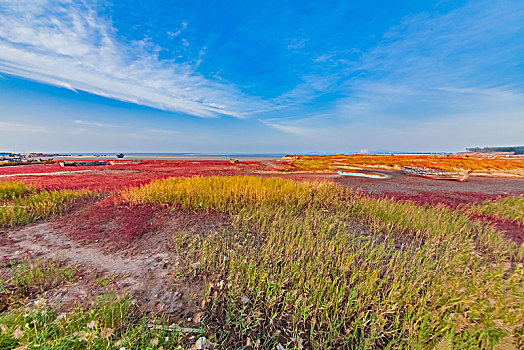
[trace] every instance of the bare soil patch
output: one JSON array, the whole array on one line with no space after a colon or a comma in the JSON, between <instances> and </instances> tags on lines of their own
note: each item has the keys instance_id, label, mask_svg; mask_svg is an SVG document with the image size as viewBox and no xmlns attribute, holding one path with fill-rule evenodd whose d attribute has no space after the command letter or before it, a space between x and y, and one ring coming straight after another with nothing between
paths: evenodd
<instances>
[{"instance_id":1,"label":"bare soil patch","mask_svg":"<svg viewBox=\"0 0 524 350\"><path fill-rule=\"evenodd\" d=\"M362 192L384 196L398 195L402 194L415 196L419 193L421 198L425 197L429 192L442 194L451 193L463 193L465 197L473 193L486 195L490 199L495 196L510 196L524 194L524 179L518 178L484 177L471 176L466 182L427 179L420 177L406 176L400 171L387 171L383 170L382 172L391 176L389 179L373 179L350 177L334 177L335 182L355 189ZM434 204L429 201L428 204ZM474 198L478 199L478 195Z\"/></svg>"},{"instance_id":2,"label":"bare soil patch","mask_svg":"<svg viewBox=\"0 0 524 350\"><path fill-rule=\"evenodd\" d=\"M109 198L91 204L58 220L31 225L20 229L7 231L3 239L7 244L0 246L0 257L5 261L27 257L59 261L68 265L77 265L81 274L77 284L61 287L48 293L49 299L60 301L64 310L77 305L89 305L95 296L109 289L132 294L139 307L145 312L166 315L173 321L191 322L194 314L200 311L199 296L203 287L203 281L195 279L191 280L177 281L176 271L186 268L186 262L175 254L172 244L173 237L178 231L201 236L217 230L229 224L229 218L225 215L214 213L197 213L169 208L126 207L113 204L109 205ZM101 286L97 281L101 279L110 281ZM131 234L124 229L132 229ZM95 213L101 216L91 217Z\"/></svg>"}]
</instances>

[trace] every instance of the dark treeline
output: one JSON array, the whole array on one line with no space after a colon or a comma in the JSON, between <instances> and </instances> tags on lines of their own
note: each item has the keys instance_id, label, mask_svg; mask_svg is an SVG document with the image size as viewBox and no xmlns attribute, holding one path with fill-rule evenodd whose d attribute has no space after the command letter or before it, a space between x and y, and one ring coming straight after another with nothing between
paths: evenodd
<instances>
[{"instance_id":1,"label":"dark treeline","mask_svg":"<svg viewBox=\"0 0 524 350\"><path fill-rule=\"evenodd\" d=\"M467 148L466 150L470 152L480 152L484 153L501 152L512 152L516 155L520 154L524 154L524 146L506 146L504 147L479 147Z\"/></svg>"}]
</instances>

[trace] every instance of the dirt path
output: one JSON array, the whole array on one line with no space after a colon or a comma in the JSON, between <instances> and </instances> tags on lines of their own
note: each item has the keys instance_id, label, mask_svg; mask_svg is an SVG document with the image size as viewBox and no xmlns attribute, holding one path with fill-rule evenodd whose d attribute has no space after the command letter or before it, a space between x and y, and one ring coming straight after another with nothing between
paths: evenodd
<instances>
[{"instance_id":1,"label":"dirt path","mask_svg":"<svg viewBox=\"0 0 524 350\"><path fill-rule=\"evenodd\" d=\"M0 175L0 178L11 177L33 176L43 176L48 175L46 176L52 175L50 176L61 175L69 175L73 173L86 173L94 171L92 170L78 170L76 171L66 171L58 172L38 173L26 173L6 174Z\"/></svg>"},{"instance_id":2,"label":"dirt path","mask_svg":"<svg viewBox=\"0 0 524 350\"><path fill-rule=\"evenodd\" d=\"M51 223L44 222L8 232L8 242L0 247L0 257L7 259L20 259L28 255L45 260L51 259L63 262L69 265L77 265L87 275L104 276L111 279L111 285L117 290L126 290L134 297L141 308L147 312L163 312L175 319L183 319L190 318L197 309L197 304L191 294L197 292L202 286L172 286L172 279L173 266L178 263L176 258L169 250L169 238L165 235L152 234L142 239L146 247L157 246L146 251L137 251L136 248L110 251L100 242L89 243L75 241L59 230ZM88 302L89 297L101 292L93 289L93 283L80 283L67 290L59 291L64 296L61 303Z\"/></svg>"}]
</instances>

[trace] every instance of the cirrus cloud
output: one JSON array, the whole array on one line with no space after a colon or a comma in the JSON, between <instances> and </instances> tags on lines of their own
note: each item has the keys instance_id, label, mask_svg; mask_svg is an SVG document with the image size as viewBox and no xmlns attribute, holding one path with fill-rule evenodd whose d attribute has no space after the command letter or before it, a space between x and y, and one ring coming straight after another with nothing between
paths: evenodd
<instances>
[{"instance_id":1,"label":"cirrus cloud","mask_svg":"<svg viewBox=\"0 0 524 350\"><path fill-rule=\"evenodd\" d=\"M213 117L224 115L242 118L254 110L264 108L265 103L257 98L244 95L232 84L210 80L199 74L191 65L171 60L163 60L158 57L158 49L146 40L125 43L118 40L109 19L100 17L94 9L95 3L91 1L79 2L64 0L0 0L0 71L6 73L75 91L80 90L110 98L164 110L180 112L201 117Z\"/></svg>"}]
</instances>

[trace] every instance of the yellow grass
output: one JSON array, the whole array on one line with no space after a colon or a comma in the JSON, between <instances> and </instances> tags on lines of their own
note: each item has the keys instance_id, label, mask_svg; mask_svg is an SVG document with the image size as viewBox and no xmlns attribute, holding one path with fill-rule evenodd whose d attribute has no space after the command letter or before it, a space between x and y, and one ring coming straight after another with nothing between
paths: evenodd
<instances>
[{"instance_id":1,"label":"yellow grass","mask_svg":"<svg viewBox=\"0 0 524 350\"><path fill-rule=\"evenodd\" d=\"M428 349L444 343L453 348L487 348L511 338L523 339L524 282L523 247L504 240L501 235L478 222L471 222L460 213L440 207L419 207L413 204L358 197L343 187L327 183L299 183L288 180L250 177L191 178L159 180L138 188L127 189L122 194L123 200L135 203L161 203L197 210L217 210L231 213L232 227L204 237L175 233L175 249L189 262L199 262L185 274L207 280L204 297L205 315L213 340L224 348L239 348L245 345L246 337L263 342L265 348L274 348L279 341L287 348L298 349L300 344L315 349L356 348L360 349L393 348Z\"/></svg>"}]
</instances>

